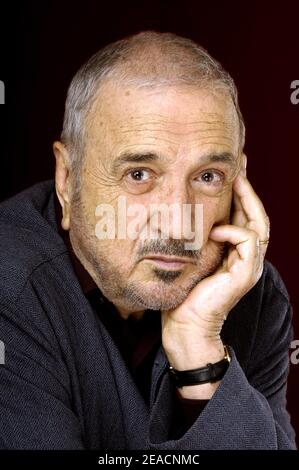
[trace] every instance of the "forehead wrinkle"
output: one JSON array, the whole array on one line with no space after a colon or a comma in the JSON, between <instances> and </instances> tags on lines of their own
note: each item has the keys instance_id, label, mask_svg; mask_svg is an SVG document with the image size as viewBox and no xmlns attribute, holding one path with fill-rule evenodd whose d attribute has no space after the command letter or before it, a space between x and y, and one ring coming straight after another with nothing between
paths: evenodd
<instances>
[{"instance_id":1,"label":"forehead wrinkle","mask_svg":"<svg viewBox=\"0 0 299 470\"><path fill-rule=\"evenodd\" d=\"M190 102L190 97L192 90L186 90L179 87L174 87L174 100L172 87L166 87L167 96L170 91L170 98L166 98L166 107L160 107L160 100L151 102L151 97L148 90L140 92L133 87L131 95L126 95L123 89L113 86L112 91L108 85L107 89L103 88L101 99L96 100L93 116L97 114L101 120L105 119L105 130L109 129L113 132L119 132L135 126L142 128L147 125L155 125L161 129L164 125L183 126L187 129L197 125L214 127L218 125L239 129L237 115L231 101L209 92L197 88L194 90L196 99L199 95L199 106L193 106L193 97ZM180 95L182 90L182 96L187 95L187 101L178 101L176 106L176 97ZM160 89L153 89L154 95L162 93ZM146 112L148 100L150 110ZM142 100L144 97L144 107ZM210 99L212 104L208 104ZM213 106L217 106L215 110ZM164 106L162 101L161 106ZM221 106L220 110L218 104Z\"/></svg>"},{"instance_id":2,"label":"forehead wrinkle","mask_svg":"<svg viewBox=\"0 0 299 470\"><path fill-rule=\"evenodd\" d=\"M135 121L138 124L159 122L162 124L167 124L171 123L175 125L194 125L204 123L208 124L222 123L228 120L235 121L235 114L230 111L224 112L215 112L205 111L200 108L195 112L188 114L188 120L186 120L184 116L182 120L180 120L174 115L173 110L167 110L163 113L148 112L141 112L138 110L135 111L129 108L129 117L127 108L123 109L120 106L119 110L124 115L115 116L115 112L110 110L105 111L104 110L99 114L107 114L107 121L115 122L117 123L118 128L128 123L128 121L134 125ZM198 119L198 113L202 116Z\"/></svg>"},{"instance_id":3,"label":"forehead wrinkle","mask_svg":"<svg viewBox=\"0 0 299 470\"><path fill-rule=\"evenodd\" d=\"M214 145L219 145L223 142L234 144L234 140L233 136L224 133L220 133L214 132L207 135L199 135L202 133L198 132L192 139L189 139L187 143L183 143L176 139L172 139L168 137L179 137L183 134L177 134L177 133L165 136L161 133L158 135L146 135L140 132L142 135L142 140L140 143L138 136L138 131L132 134L136 137L136 142L132 141L131 143L126 143L126 145L133 146L146 145L150 144L154 145L160 142L164 144L168 144L175 147L183 145L192 146L198 144L203 145L210 142L216 144ZM118 145L124 144L123 136L127 134L123 134L118 137L115 143Z\"/></svg>"},{"instance_id":4,"label":"forehead wrinkle","mask_svg":"<svg viewBox=\"0 0 299 470\"><path fill-rule=\"evenodd\" d=\"M103 117L103 109L97 120L105 121L103 126L99 127L98 138L96 141L101 147L104 136L108 144L110 157L112 156L111 148L128 147L137 149L145 146L158 147L159 143L173 148L175 154L178 146L183 147L195 146L197 143L204 146L209 145L224 146L226 150L233 151L237 145L237 128L233 113L229 112L212 112L199 109L188 116L188 108L185 114L187 120L179 119L175 114L155 112L144 113L137 109L137 115L132 115L132 109L129 105L128 111L120 102L121 107L116 113L108 104ZM186 137L187 141L182 142L181 137ZM126 116L126 111L130 112Z\"/></svg>"},{"instance_id":5,"label":"forehead wrinkle","mask_svg":"<svg viewBox=\"0 0 299 470\"><path fill-rule=\"evenodd\" d=\"M168 149L167 153L176 153L183 148L189 152L190 150L194 151L197 146L215 145L217 147L221 146L233 153L235 145L238 142L234 142L234 137L230 134L223 133L223 128L221 128L222 133L213 133L202 135L198 131L191 140L189 137L188 142L181 142L180 140L170 137L177 137L177 135L161 133L154 135L148 135L145 133L140 132L142 138L140 141L140 135L136 132L131 134L137 138L135 139L125 139L127 133L117 133L114 137L114 150L119 154L119 147L123 151L127 149L131 152L131 149L137 153L143 152L144 146L155 148L155 153L159 153L163 149L156 148L161 144L166 145Z\"/></svg>"},{"instance_id":6,"label":"forehead wrinkle","mask_svg":"<svg viewBox=\"0 0 299 470\"><path fill-rule=\"evenodd\" d=\"M147 119L146 116L139 117L141 118L133 117L125 120L119 119L115 121L115 118L113 121L116 125L109 127L113 130L128 129L132 127L142 127L150 125L161 125L161 127L166 126L172 125L176 127L181 127L179 126L187 127L201 125L213 126L218 125L226 127L231 128L235 127L235 123L227 122L231 120L222 119L206 120L202 119L198 120L186 121L187 120L179 121L175 121L172 119Z\"/></svg>"},{"instance_id":7,"label":"forehead wrinkle","mask_svg":"<svg viewBox=\"0 0 299 470\"><path fill-rule=\"evenodd\" d=\"M146 112L133 115L128 119L133 120L142 120L145 118L153 117L151 118L155 119L159 119L168 123L169 119L165 117L167 116L166 112L162 113L156 113L151 111L151 112L146 113ZM207 117L204 119L200 119L199 121L195 120L190 122L192 125L192 122L212 122L222 117L224 113L217 112L205 111L201 109L199 109L200 114ZM114 112L108 111L107 113L108 115L112 115L112 119L116 118L113 116ZM225 113L225 115L230 115L235 115L230 112ZM206 118L210 117L211 121ZM101 114L102 114L104 110L101 110ZM181 122L179 121L173 121L179 123Z\"/></svg>"},{"instance_id":8,"label":"forehead wrinkle","mask_svg":"<svg viewBox=\"0 0 299 470\"><path fill-rule=\"evenodd\" d=\"M180 131L175 131L170 129L158 128L150 128L146 127L145 129L127 129L121 130L122 135L123 134L134 134L150 132L165 133L167 133L176 136L190 136L193 134L199 134L209 132L220 132L227 131L229 132L233 130L233 129L228 128L230 127L228 125L224 130L223 127L216 127L204 129L199 129L187 131L182 130Z\"/></svg>"},{"instance_id":9,"label":"forehead wrinkle","mask_svg":"<svg viewBox=\"0 0 299 470\"><path fill-rule=\"evenodd\" d=\"M138 135L142 134L146 136L148 133L163 134L167 134L168 136L179 137L185 136L188 137L198 134L200 135L209 133L214 136L215 132L222 135L226 134L234 134L235 128L234 123L224 122L226 121L217 120L219 121L194 121L185 123L181 123L170 121L160 122L162 121L138 121L133 123L125 124L120 123L117 125L110 128L114 136L114 137L120 134L125 136L128 135ZM193 127L198 127L200 128L190 129L191 125Z\"/></svg>"},{"instance_id":10,"label":"forehead wrinkle","mask_svg":"<svg viewBox=\"0 0 299 470\"><path fill-rule=\"evenodd\" d=\"M223 128L221 128L222 133L217 133L213 128L213 132L208 135L204 131L204 135L199 131L197 131L193 138L189 138L187 142L182 142L176 138L182 134L174 133L165 135L161 132L157 135L148 135L141 131L137 132L133 130L127 133L121 132L122 133L116 132L113 136L113 144L109 152L111 156L118 152L117 148L121 147L122 150L129 149L133 149L139 153L142 147L147 146L155 148L155 153L159 153L159 149L157 149L157 145L160 143L167 146L172 153L177 153L179 147L188 147L189 149L198 145L204 146L209 145L221 146L233 153L234 153L233 148L235 146L233 134L223 132ZM103 140L102 142L103 135L93 138L93 145L94 149L98 148L102 148ZM130 134L137 137L135 139L126 139L125 137ZM140 134L142 134L142 139L140 140Z\"/></svg>"},{"instance_id":11,"label":"forehead wrinkle","mask_svg":"<svg viewBox=\"0 0 299 470\"><path fill-rule=\"evenodd\" d=\"M146 119L146 121L144 117L139 119L135 118L129 118L129 123L133 125L140 126L152 124L154 125L159 124L168 126L170 124L176 126L190 126L206 124L207 125L216 125L218 124L226 126L233 127L233 125L228 124L228 122L222 119L209 120L205 120L183 121L176 121L169 119L165 120L159 119L158 120L152 119L153 120ZM129 125L127 124L128 120L126 120L124 124L122 119L118 120L115 128L112 127L112 129L119 129L125 128ZM136 125L135 123L136 120Z\"/></svg>"},{"instance_id":12,"label":"forehead wrinkle","mask_svg":"<svg viewBox=\"0 0 299 470\"><path fill-rule=\"evenodd\" d=\"M196 144L197 142L201 144L206 141L208 140L215 139L215 143L217 146L218 142L220 145L221 140L223 140L228 141L233 143L234 141L233 137L229 135L216 133L214 134L212 134L200 136L196 136L193 140L188 143L191 144Z\"/></svg>"},{"instance_id":13,"label":"forehead wrinkle","mask_svg":"<svg viewBox=\"0 0 299 470\"><path fill-rule=\"evenodd\" d=\"M151 145L156 146L158 141L162 143L168 144L172 146L173 145L177 146L177 141L164 137L160 136L159 137L155 136L143 136L142 141L141 143L140 141L128 143L126 141L126 147L134 147L142 145ZM124 143L123 138L122 140L121 135L116 141L116 145L123 145Z\"/></svg>"},{"instance_id":14,"label":"forehead wrinkle","mask_svg":"<svg viewBox=\"0 0 299 470\"><path fill-rule=\"evenodd\" d=\"M152 126L146 123L142 126L132 127L114 128L114 133L112 129L114 137L121 141L123 137L137 136L138 137L142 136L143 139L160 139L165 142L167 141L171 142L171 137L185 137L193 140L190 141L200 140L205 137L223 138L227 140L234 140L234 126L222 123L224 125L216 126L214 122L212 127L188 130L184 129L178 130L166 127L162 127Z\"/></svg>"}]
</instances>

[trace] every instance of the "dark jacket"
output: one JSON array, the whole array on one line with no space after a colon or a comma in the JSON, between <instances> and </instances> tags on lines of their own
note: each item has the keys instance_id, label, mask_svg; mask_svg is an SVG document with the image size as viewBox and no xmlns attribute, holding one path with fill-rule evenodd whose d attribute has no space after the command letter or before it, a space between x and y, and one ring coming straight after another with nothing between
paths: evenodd
<instances>
[{"instance_id":1,"label":"dark jacket","mask_svg":"<svg viewBox=\"0 0 299 470\"><path fill-rule=\"evenodd\" d=\"M0 448L5 449L215 449L294 449L294 435L286 408L285 392L288 369L288 349L292 337L291 309L286 289L278 273L272 265L266 261L262 278L230 313L222 332L223 341L230 346L232 361L218 389L193 425L178 439L169 440L170 417L174 414L173 387L167 368L167 360L161 345L157 353L152 371L150 406L145 403L116 345L84 295L73 269L66 246L58 233L55 219L53 182L43 182L0 204L0 339L5 343L5 364L0 366Z\"/></svg>"}]
</instances>

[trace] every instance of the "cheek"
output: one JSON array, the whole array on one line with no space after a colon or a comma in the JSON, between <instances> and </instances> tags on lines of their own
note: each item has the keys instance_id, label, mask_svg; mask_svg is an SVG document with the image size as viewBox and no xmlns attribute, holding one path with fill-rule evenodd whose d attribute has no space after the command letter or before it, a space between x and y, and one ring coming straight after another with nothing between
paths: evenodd
<instances>
[{"instance_id":1,"label":"cheek","mask_svg":"<svg viewBox=\"0 0 299 470\"><path fill-rule=\"evenodd\" d=\"M108 265L114 270L125 276L129 276L131 272L135 265L134 260L133 250L135 241L127 239L126 240L110 239L106 240L97 240L95 246L95 253L94 251L95 258L100 265L101 265L104 260L104 264Z\"/></svg>"},{"instance_id":2,"label":"cheek","mask_svg":"<svg viewBox=\"0 0 299 470\"><path fill-rule=\"evenodd\" d=\"M228 192L220 198L214 199L210 198L203 202L203 220L204 238L207 239L209 233L214 225L226 224L229 223L230 214L232 199L232 191Z\"/></svg>"},{"instance_id":3,"label":"cheek","mask_svg":"<svg viewBox=\"0 0 299 470\"><path fill-rule=\"evenodd\" d=\"M102 189L90 184L82 185L80 199L80 209L83 219L82 221L84 225L88 227L89 232L94 232L96 227L100 220L110 220L110 216L112 218L116 211L117 203L111 196L109 197ZM115 198L115 191L114 196Z\"/></svg>"}]
</instances>

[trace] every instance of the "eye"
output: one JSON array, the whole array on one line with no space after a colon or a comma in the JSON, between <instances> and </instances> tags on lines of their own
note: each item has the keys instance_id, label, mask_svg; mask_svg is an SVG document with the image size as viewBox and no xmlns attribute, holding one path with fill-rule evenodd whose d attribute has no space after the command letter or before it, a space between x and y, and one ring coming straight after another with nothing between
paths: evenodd
<instances>
[{"instance_id":1,"label":"eye","mask_svg":"<svg viewBox=\"0 0 299 470\"><path fill-rule=\"evenodd\" d=\"M197 179L201 182L206 183L204 184L211 185L215 184L217 185L222 183L224 178L223 174L220 173L220 172L213 170L207 170L202 173L201 174Z\"/></svg>"},{"instance_id":2,"label":"eye","mask_svg":"<svg viewBox=\"0 0 299 470\"><path fill-rule=\"evenodd\" d=\"M194 178L195 188L204 194L211 196L216 196L220 195L222 191L226 186L228 182L226 174L219 170L211 169L204 170Z\"/></svg>"},{"instance_id":3,"label":"eye","mask_svg":"<svg viewBox=\"0 0 299 470\"><path fill-rule=\"evenodd\" d=\"M157 176L155 172L149 168L131 168L126 171L123 176L123 183L125 190L132 194L142 194L151 190L154 186Z\"/></svg>"},{"instance_id":4,"label":"eye","mask_svg":"<svg viewBox=\"0 0 299 470\"><path fill-rule=\"evenodd\" d=\"M127 174L128 177L131 181L139 183L140 182L147 182L151 179L151 175L152 176L150 171L145 169L132 169L134 170L130 170Z\"/></svg>"}]
</instances>

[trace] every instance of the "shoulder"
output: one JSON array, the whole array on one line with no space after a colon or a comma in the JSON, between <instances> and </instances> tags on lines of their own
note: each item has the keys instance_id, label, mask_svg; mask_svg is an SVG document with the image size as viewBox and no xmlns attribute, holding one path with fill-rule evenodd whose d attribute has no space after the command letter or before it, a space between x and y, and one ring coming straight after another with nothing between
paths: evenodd
<instances>
[{"instance_id":1,"label":"shoulder","mask_svg":"<svg viewBox=\"0 0 299 470\"><path fill-rule=\"evenodd\" d=\"M290 301L290 297L284 282L279 272L273 264L268 261L265 261L263 274L258 286L257 287L257 291L259 291L259 299L258 320L260 333L266 330L272 334L284 333L283 332L286 328L290 329L292 317L292 309Z\"/></svg>"},{"instance_id":2,"label":"shoulder","mask_svg":"<svg viewBox=\"0 0 299 470\"><path fill-rule=\"evenodd\" d=\"M48 215L51 211L51 198L53 194L53 186L50 181L36 185L0 204L0 303L10 303L17 299L31 274L41 265L50 261L66 251L66 247L55 229L54 220Z\"/></svg>"},{"instance_id":3,"label":"shoulder","mask_svg":"<svg viewBox=\"0 0 299 470\"><path fill-rule=\"evenodd\" d=\"M285 333L291 333L292 312L292 308L290 300L290 297L284 282L278 270L268 261L266 261L262 280L262 301L260 306L259 319L259 332L267 330L269 334L271 331L272 339L276 336L282 335Z\"/></svg>"},{"instance_id":4,"label":"shoulder","mask_svg":"<svg viewBox=\"0 0 299 470\"><path fill-rule=\"evenodd\" d=\"M270 308L273 313L280 307L284 310L289 308L290 302L289 294L282 278L276 267L269 261L265 259L263 272L261 277L255 286L245 295L241 301L241 303L248 304L256 304L255 313L258 317L262 316L264 311Z\"/></svg>"},{"instance_id":5,"label":"shoulder","mask_svg":"<svg viewBox=\"0 0 299 470\"><path fill-rule=\"evenodd\" d=\"M272 263L265 259L263 275L263 282L264 280L263 287L265 294L269 289L275 295L283 298L288 304L290 299L289 294L282 278L280 274L276 268Z\"/></svg>"}]
</instances>

